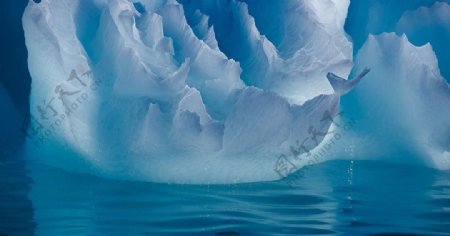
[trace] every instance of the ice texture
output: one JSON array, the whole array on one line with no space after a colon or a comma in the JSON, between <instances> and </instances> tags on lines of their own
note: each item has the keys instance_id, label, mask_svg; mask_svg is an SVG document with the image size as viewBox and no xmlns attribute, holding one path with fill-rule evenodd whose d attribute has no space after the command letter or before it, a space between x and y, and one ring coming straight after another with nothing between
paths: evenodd
<instances>
[{"instance_id":1,"label":"ice texture","mask_svg":"<svg viewBox=\"0 0 450 236\"><path fill-rule=\"evenodd\" d=\"M438 59L439 67L444 78L449 82L450 80L450 55L448 47L448 43L450 40L450 7L449 3L441 2L437 2L429 7L423 7L410 11L405 12L399 20L396 25L395 31L399 34L406 34L411 42L415 45L423 45L427 43L430 43L434 50Z\"/></svg>"},{"instance_id":2,"label":"ice texture","mask_svg":"<svg viewBox=\"0 0 450 236\"><path fill-rule=\"evenodd\" d=\"M354 136L348 136L347 145L353 144L355 158L370 158L401 163L418 164L440 169L450 169L450 89L449 85L439 72L438 62L432 47L429 43L419 47L412 44L405 35L399 36L393 33L385 33L378 36L370 36L358 53L355 59L355 70L368 66L373 70L343 102L343 108L348 114L359 120L354 130Z\"/></svg>"},{"instance_id":3,"label":"ice texture","mask_svg":"<svg viewBox=\"0 0 450 236\"><path fill-rule=\"evenodd\" d=\"M304 166L336 158L381 158L409 163L418 163L441 169L449 169L450 123L449 85L441 75L437 58L430 44L420 46L411 44L406 37L389 34L369 37L357 54L353 70L353 45L344 30L349 0L324 0L318 1L296 0L239 1L235 0L43 0L39 3L30 0L23 16L23 24L28 52L28 63L32 81L30 100L31 120L27 131L35 136L28 139L26 151L30 159L69 170L116 178L148 181L182 183L227 183L262 181L280 179ZM416 28L411 28L410 19L420 15L445 28L446 5L436 4L429 9L406 13L402 10L391 17L389 29L414 36ZM287 158L290 170L284 175L276 171L280 158ZM344 119L339 109L341 96L350 92L344 99ZM345 121L352 117L353 130L346 132ZM428 37L426 41L439 42L441 55L445 55L442 42ZM375 22L372 27L383 30L385 25ZM352 35L359 40L369 32ZM302 143L311 139L306 149ZM432 29L429 35L437 35Z\"/></svg>"},{"instance_id":4,"label":"ice texture","mask_svg":"<svg viewBox=\"0 0 450 236\"><path fill-rule=\"evenodd\" d=\"M37 149L33 140L28 143L29 155L42 162L71 170L93 173L113 177L155 181L197 183L212 182L216 183L270 180L282 177L273 170L280 153L290 153L292 145L308 136L308 126L327 130L331 127L332 120L322 120L324 114L337 115L340 93L335 93L326 76L329 71L347 79L352 65L352 47L342 30L349 1L324 1L317 3L306 1L270 1L264 9L257 9L258 3L254 1L156 1L98 0L92 1L44 0L39 3L30 0L23 17L23 22L29 56L29 67L32 78L31 101L32 129L40 131L42 138ZM279 38L270 40L259 31L257 24L272 7L276 7L279 22L283 22L283 32L272 32ZM275 25L264 25L263 32ZM249 12L249 8L256 10L254 17Z\"/></svg>"},{"instance_id":5,"label":"ice texture","mask_svg":"<svg viewBox=\"0 0 450 236\"><path fill-rule=\"evenodd\" d=\"M356 53L366 41L369 34L376 35L386 32L395 32L399 35L406 34L410 42L416 46L421 46L427 43L431 44L436 54L441 73L448 83L450 80L449 51L447 46L449 39L449 7L450 1L446 0L402 0L396 1L374 0L366 1L352 1L345 25L346 31L351 35L354 49Z\"/></svg>"},{"instance_id":6,"label":"ice texture","mask_svg":"<svg viewBox=\"0 0 450 236\"><path fill-rule=\"evenodd\" d=\"M310 99L321 94L332 94L333 91L326 78L327 72L332 71L344 77L349 75L352 64L352 45L346 37L343 27L349 1L304 1L292 0L282 1L270 0L263 3L259 1L215 1L203 0L197 1L181 0L187 12L188 22L193 16L193 12L199 11L208 15L221 49L226 55L240 62L243 71L241 77L246 84L281 94L292 103L301 104Z\"/></svg>"}]
</instances>

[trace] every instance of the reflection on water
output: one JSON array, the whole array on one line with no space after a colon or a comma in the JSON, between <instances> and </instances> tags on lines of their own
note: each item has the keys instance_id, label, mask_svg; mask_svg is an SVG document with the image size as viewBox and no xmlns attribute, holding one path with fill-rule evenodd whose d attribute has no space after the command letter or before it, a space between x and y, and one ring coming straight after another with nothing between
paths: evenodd
<instances>
[{"instance_id":1,"label":"reflection on water","mask_svg":"<svg viewBox=\"0 0 450 236\"><path fill-rule=\"evenodd\" d=\"M336 161L318 165L306 171L304 176L293 182L284 180L275 182L229 185L174 185L110 180L86 175L79 175L40 165L32 165L25 169L23 161L5 161L0 164L0 233L21 232L27 234L35 233L39 235L122 235L153 234L218 235L280 235L353 233L358 234L406 233L417 234L450 234L450 173L422 168L365 161Z\"/></svg>"}]
</instances>

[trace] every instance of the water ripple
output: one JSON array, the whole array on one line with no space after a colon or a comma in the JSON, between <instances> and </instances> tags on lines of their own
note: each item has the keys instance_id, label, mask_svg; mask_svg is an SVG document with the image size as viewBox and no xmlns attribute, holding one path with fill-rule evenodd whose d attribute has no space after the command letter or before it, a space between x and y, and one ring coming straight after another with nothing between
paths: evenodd
<instances>
[{"instance_id":1,"label":"water ripple","mask_svg":"<svg viewBox=\"0 0 450 236\"><path fill-rule=\"evenodd\" d=\"M449 178L449 174L445 172L425 170L421 176L417 175L417 168L403 168L400 174L396 165L367 162L354 162L351 185L347 180L347 161L325 163L311 168L297 184L290 184L286 180L261 183L230 185L178 185L109 180L96 177L70 173L44 166L30 166L31 171L17 163L7 163L0 166L0 232L47 235L288 235L371 234L375 235L428 234L450 234L450 198L449 187L445 185ZM416 176L410 181L398 176ZM8 226L1 224L6 222Z\"/></svg>"}]
</instances>

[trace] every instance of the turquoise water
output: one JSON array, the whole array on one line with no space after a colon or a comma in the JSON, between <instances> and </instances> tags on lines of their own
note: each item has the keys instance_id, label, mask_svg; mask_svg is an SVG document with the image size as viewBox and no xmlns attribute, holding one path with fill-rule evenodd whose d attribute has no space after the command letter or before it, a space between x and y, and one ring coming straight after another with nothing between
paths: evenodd
<instances>
[{"instance_id":1,"label":"turquoise water","mask_svg":"<svg viewBox=\"0 0 450 236\"><path fill-rule=\"evenodd\" d=\"M120 181L70 173L50 167L33 164L25 165L24 161L5 161L0 164L0 234L49 235L254 235L381 234L391 233L441 235L450 235L450 173L420 167L382 163L370 161L335 161L317 165L305 171L304 175L281 181L260 183L225 185L181 185Z\"/></svg>"}]
</instances>

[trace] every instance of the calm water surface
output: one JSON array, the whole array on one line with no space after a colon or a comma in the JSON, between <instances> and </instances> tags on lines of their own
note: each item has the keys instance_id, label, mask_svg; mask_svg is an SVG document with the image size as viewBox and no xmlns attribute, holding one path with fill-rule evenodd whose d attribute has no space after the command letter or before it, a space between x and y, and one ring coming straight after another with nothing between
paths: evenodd
<instances>
[{"instance_id":1,"label":"calm water surface","mask_svg":"<svg viewBox=\"0 0 450 236\"><path fill-rule=\"evenodd\" d=\"M401 234L450 235L450 173L418 167L365 161L336 161L320 164L305 171L305 175L294 179L261 183L225 185L174 185L112 180L86 175L80 175L41 165L30 165L13 159L0 162L0 235L159 235L266 235L367 234Z\"/></svg>"}]
</instances>

